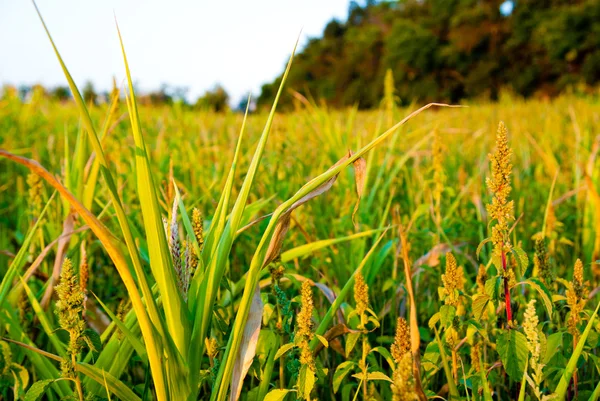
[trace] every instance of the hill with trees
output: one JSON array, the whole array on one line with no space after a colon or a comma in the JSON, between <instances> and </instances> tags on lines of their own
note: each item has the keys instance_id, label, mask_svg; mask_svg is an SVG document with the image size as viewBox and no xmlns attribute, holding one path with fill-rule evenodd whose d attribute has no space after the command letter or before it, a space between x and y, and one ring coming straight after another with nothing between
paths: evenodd
<instances>
[{"instance_id":1,"label":"hill with trees","mask_svg":"<svg viewBox=\"0 0 600 401\"><path fill-rule=\"evenodd\" d=\"M320 38L312 38L296 57L285 87L299 95L284 97L282 107L289 106L301 95L307 98L320 99L335 107L357 105L361 108L377 107L382 97L384 77L388 69L392 70L398 99L405 104L415 101L443 101L456 102L466 98L496 99L503 88L523 96L553 96L568 88L591 87L600 84L600 0L518 0L511 1L483 0L404 0L391 2L351 3L347 21L331 20ZM281 81L281 75L271 83L265 84L257 101L259 106L270 104Z\"/></svg>"}]
</instances>

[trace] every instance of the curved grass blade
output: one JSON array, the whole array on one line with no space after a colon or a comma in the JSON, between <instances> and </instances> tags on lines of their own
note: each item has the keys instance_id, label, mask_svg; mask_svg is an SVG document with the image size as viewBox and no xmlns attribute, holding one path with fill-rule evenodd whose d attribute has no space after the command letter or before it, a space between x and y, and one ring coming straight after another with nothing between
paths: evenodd
<instances>
[{"instance_id":1,"label":"curved grass blade","mask_svg":"<svg viewBox=\"0 0 600 401\"><path fill-rule=\"evenodd\" d=\"M77 363L76 370L91 378L116 395L120 400L135 401L142 401L142 399L135 394L128 386L107 372L99 369L92 365L85 363Z\"/></svg>"},{"instance_id":2,"label":"curved grass blade","mask_svg":"<svg viewBox=\"0 0 600 401\"><path fill-rule=\"evenodd\" d=\"M59 52L35 2L36 1L32 1L38 15L66 78L76 104L79 110L83 125L87 131L97 159L100 164L100 170L109 190L108 192L116 213L119 224L125 240L129 256L133 265L138 283L145 301L149 317L161 336L164 332L163 323L155 303L142 266L138 250L131 229L130 225L119 197L115 183L111 173L101 145L86 105Z\"/></svg>"},{"instance_id":3,"label":"curved grass blade","mask_svg":"<svg viewBox=\"0 0 600 401\"><path fill-rule=\"evenodd\" d=\"M94 294L93 294L97 301L102 307L118 328L123 334L128 341L129 341L144 363L147 363L148 356L143 344L129 329L124 323L120 321L116 315Z\"/></svg>"},{"instance_id":4,"label":"curved grass blade","mask_svg":"<svg viewBox=\"0 0 600 401\"><path fill-rule=\"evenodd\" d=\"M157 330L160 335L164 336L163 322L150 289L140 258L137 246L133 237L129 223L119 196L99 139L84 101L53 40L35 1L32 1L38 15L66 78L80 113L83 124L87 131L95 153L100 165L100 170L108 188L109 195L116 212L117 218L127 246L127 250L133 266L147 309L147 314L153 325L153 330ZM119 272L124 282L132 281L131 286L126 289L134 292L135 281L130 272L128 266L119 266L123 268L123 273ZM151 326L144 322L143 327L144 338L148 339L152 334ZM135 297L130 291L130 297L135 300L139 297L137 289L135 289ZM160 385L157 390L158 394L165 385ZM156 380L161 380L162 374L156 376ZM156 349L156 356L162 354ZM136 308L136 312L141 312L141 308ZM90 216L94 216L88 212Z\"/></svg>"},{"instance_id":5,"label":"curved grass blade","mask_svg":"<svg viewBox=\"0 0 600 401\"><path fill-rule=\"evenodd\" d=\"M275 115L275 110L291 67L298 42L297 41L287 65L278 91L244 180L228 221L216 247L216 254L211 257L197 295L197 300L204 300L203 308L197 308L192 343L199 344L203 343L202 339L206 336L212 314L214 299L223 274L227 258L230 252L236 232L240 228L240 224L250 191L252 186L262 157ZM220 382L222 375L217 376L214 386L218 388L219 399L224 400L228 389L235 357L227 360L229 371L224 383ZM248 296L245 300L247 308L246 315L249 311L251 300L257 283L254 279L253 285L250 289L246 287L244 291ZM246 323L245 319L237 334L242 334ZM211 399L212 401L217 392L213 392ZM192 358L190 362L194 363L196 358ZM233 353L237 354L238 348ZM202 353L202 347L198 347ZM197 366L192 364L193 369Z\"/></svg>"},{"instance_id":6,"label":"curved grass blade","mask_svg":"<svg viewBox=\"0 0 600 401\"><path fill-rule=\"evenodd\" d=\"M133 84L121 34L117 26L118 33L129 87L129 94L126 98L136 148L135 153L137 186L142 212L150 259L150 265L152 272L160 291L168 332L183 359L187 359L190 330L189 314L181 293L177 285L177 280L166 238L154 182L140 124Z\"/></svg>"},{"instance_id":7,"label":"curved grass blade","mask_svg":"<svg viewBox=\"0 0 600 401\"><path fill-rule=\"evenodd\" d=\"M318 250L340 243L368 236L389 229L387 228L383 228L379 229L374 229L342 237L335 238L316 241L293 248L281 253L280 259L284 263L289 262L295 259L303 258L313 253Z\"/></svg>"}]
</instances>

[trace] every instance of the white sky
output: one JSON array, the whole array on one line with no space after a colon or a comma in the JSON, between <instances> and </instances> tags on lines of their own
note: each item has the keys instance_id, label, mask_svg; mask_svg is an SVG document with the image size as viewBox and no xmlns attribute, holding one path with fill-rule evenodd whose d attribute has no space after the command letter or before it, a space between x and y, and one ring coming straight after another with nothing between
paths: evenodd
<instances>
[{"instance_id":1,"label":"white sky","mask_svg":"<svg viewBox=\"0 0 600 401\"><path fill-rule=\"evenodd\" d=\"M166 0L162 1L120 0L38 0L37 3L66 64L80 89L90 79L98 91L111 88L113 75L120 84L124 78L124 71L114 19L116 15L123 37L134 82L143 91L158 89L162 83L189 87L188 98L193 99L220 82L230 94L231 102L235 105L249 90L257 95L262 84L270 81L282 71L301 29L301 46L310 37L320 36L327 22L334 17L343 20L347 17L348 0L240 0L218 1ZM26 0L0 0L0 83L10 83L15 85L41 83L48 87L67 84L32 3Z\"/></svg>"}]
</instances>

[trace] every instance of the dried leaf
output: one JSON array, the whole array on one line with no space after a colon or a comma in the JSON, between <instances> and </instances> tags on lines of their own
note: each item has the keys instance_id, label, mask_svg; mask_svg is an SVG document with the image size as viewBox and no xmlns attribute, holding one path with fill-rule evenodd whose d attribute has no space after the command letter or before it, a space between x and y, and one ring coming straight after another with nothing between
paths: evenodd
<instances>
[{"instance_id":1,"label":"dried leaf","mask_svg":"<svg viewBox=\"0 0 600 401\"><path fill-rule=\"evenodd\" d=\"M364 183L366 175L366 163L365 159L361 157L353 163L355 171L355 180L357 196L357 201L352 214L352 220L356 230L358 228L358 224L355 218L359 208L361 199L364 191Z\"/></svg>"},{"instance_id":2,"label":"dried leaf","mask_svg":"<svg viewBox=\"0 0 600 401\"><path fill-rule=\"evenodd\" d=\"M251 365L255 355L261 324L262 317L264 306L261 299L259 286L257 284L242 339L242 343L240 351L237 355L233 371L231 390L230 397L230 401L235 401L239 399L244 379Z\"/></svg>"},{"instance_id":3,"label":"dried leaf","mask_svg":"<svg viewBox=\"0 0 600 401\"><path fill-rule=\"evenodd\" d=\"M73 231L75 218L75 214L72 210L67 216L63 224L63 229L62 234L58 242L57 251L54 263L53 272L41 302L41 308L46 309L51 299L54 289L54 285L58 282L65 253L68 248Z\"/></svg>"},{"instance_id":4,"label":"dried leaf","mask_svg":"<svg viewBox=\"0 0 600 401\"><path fill-rule=\"evenodd\" d=\"M263 263L263 267L266 266L277 258L280 254L284 239L290 225L291 217L291 213L297 208L312 199L328 191L332 187L336 180L338 175L337 174L321 185L301 198L289 207L279 218L267 250ZM329 169L329 171L350 158L351 154L349 153L341 159Z\"/></svg>"},{"instance_id":5,"label":"dried leaf","mask_svg":"<svg viewBox=\"0 0 600 401\"><path fill-rule=\"evenodd\" d=\"M323 336L332 348L335 350L335 343L333 340L345 334L351 333L356 331L350 329L344 324L337 324L337 325L328 330ZM316 347L314 351L315 356L324 348L324 344L321 342L319 342ZM345 353L342 348L342 353L345 354Z\"/></svg>"}]
</instances>

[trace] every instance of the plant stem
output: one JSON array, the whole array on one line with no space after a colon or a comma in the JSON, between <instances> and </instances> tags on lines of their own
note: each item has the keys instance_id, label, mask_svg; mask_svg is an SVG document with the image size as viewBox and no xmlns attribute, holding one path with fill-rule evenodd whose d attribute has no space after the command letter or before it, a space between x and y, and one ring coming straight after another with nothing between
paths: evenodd
<instances>
[{"instance_id":1,"label":"plant stem","mask_svg":"<svg viewBox=\"0 0 600 401\"><path fill-rule=\"evenodd\" d=\"M504 290L506 307L507 325L510 328L511 323L513 319L512 320L512 315L511 300L509 286L509 280L506 274L507 272L507 264L506 255L503 249L502 252L502 264L504 271Z\"/></svg>"},{"instance_id":2,"label":"plant stem","mask_svg":"<svg viewBox=\"0 0 600 401\"><path fill-rule=\"evenodd\" d=\"M77 392L78 392L79 400L82 401L84 400L83 390L82 389L81 382L77 373L75 373L75 376L73 380L74 380ZM73 353L71 356L73 367L77 366L76 356L77 355Z\"/></svg>"}]
</instances>

